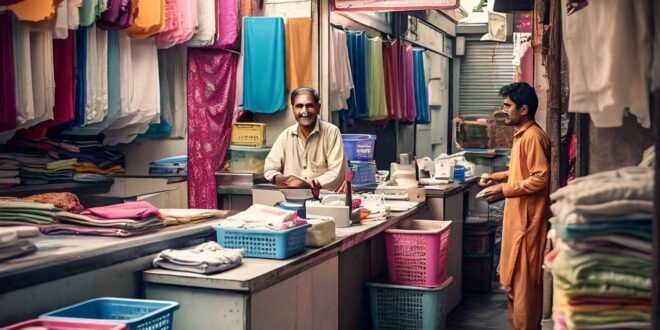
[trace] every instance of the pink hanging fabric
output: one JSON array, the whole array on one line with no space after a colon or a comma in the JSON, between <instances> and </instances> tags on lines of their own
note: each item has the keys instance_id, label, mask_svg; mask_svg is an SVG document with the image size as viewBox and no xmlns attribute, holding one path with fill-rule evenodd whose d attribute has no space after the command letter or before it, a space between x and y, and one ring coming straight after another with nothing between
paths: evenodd
<instances>
[{"instance_id":1,"label":"pink hanging fabric","mask_svg":"<svg viewBox=\"0 0 660 330\"><path fill-rule=\"evenodd\" d=\"M236 49L239 44L240 19L239 16L239 0L217 0L216 4L217 24L217 32L218 38L215 43L207 48L220 49Z\"/></svg>"},{"instance_id":2,"label":"pink hanging fabric","mask_svg":"<svg viewBox=\"0 0 660 330\"><path fill-rule=\"evenodd\" d=\"M200 209L217 209L217 187L215 179L215 172L223 165L230 141L232 120L235 106L236 79L238 55L227 51L219 51L191 48L188 52L188 171L189 207Z\"/></svg>"},{"instance_id":3,"label":"pink hanging fabric","mask_svg":"<svg viewBox=\"0 0 660 330\"><path fill-rule=\"evenodd\" d=\"M400 85L402 90L401 93L403 116L403 120L409 123L413 123L416 118L416 106L414 84L414 74L413 51L413 47L410 45L404 45L401 47L402 57L401 66L402 70L401 75L404 79Z\"/></svg>"},{"instance_id":4,"label":"pink hanging fabric","mask_svg":"<svg viewBox=\"0 0 660 330\"><path fill-rule=\"evenodd\" d=\"M400 44L396 41L384 44L383 53L385 78L386 98L389 119L394 119L399 120L403 119L401 113L400 89L399 68L400 68L399 61L399 52Z\"/></svg>"}]
</instances>

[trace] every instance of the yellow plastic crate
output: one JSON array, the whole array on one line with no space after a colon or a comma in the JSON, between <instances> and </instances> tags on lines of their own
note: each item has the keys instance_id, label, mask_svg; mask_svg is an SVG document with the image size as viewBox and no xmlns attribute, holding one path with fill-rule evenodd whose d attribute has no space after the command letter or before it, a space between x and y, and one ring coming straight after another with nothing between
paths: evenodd
<instances>
[{"instance_id":1,"label":"yellow plastic crate","mask_svg":"<svg viewBox=\"0 0 660 330\"><path fill-rule=\"evenodd\" d=\"M234 123L232 131L231 144L235 146L242 146L258 148L263 148L266 144L266 124L262 123Z\"/></svg>"}]
</instances>

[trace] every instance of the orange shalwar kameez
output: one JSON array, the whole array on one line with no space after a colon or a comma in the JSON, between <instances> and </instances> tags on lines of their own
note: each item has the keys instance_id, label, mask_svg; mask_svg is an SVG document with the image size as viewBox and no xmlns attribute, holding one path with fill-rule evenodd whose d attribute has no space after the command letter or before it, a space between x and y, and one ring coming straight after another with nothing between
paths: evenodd
<instances>
[{"instance_id":1,"label":"orange shalwar kameez","mask_svg":"<svg viewBox=\"0 0 660 330\"><path fill-rule=\"evenodd\" d=\"M509 319L513 330L533 330L540 327L542 308L542 268L549 217L550 142L547 136L535 122L531 121L514 131L509 170L505 172L496 173L491 176L496 181L504 182L502 188L506 201L504 212L501 255L499 267L500 282L507 290L509 301Z\"/></svg>"}]
</instances>

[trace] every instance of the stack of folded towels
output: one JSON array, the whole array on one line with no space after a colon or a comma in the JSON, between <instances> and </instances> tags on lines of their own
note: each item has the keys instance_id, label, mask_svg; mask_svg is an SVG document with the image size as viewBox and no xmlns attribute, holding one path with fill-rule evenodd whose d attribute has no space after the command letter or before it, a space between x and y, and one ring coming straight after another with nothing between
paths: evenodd
<instances>
[{"instance_id":1,"label":"stack of folded towels","mask_svg":"<svg viewBox=\"0 0 660 330\"><path fill-rule=\"evenodd\" d=\"M31 254L37 251L37 246L27 239L28 238L39 236L39 230L33 227L19 226L13 227L0 227L0 262L2 262Z\"/></svg>"},{"instance_id":2,"label":"stack of folded towels","mask_svg":"<svg viewBox=\"0 0 660 330\"><path fill-rule=\"evenodd\" d=\"M159 210L148 202L130 202L121 204L86 209L79 214L71 212L59 212L54 216L59 223L40 226L41 231L46 234L53 235L65 235L70 234L126 237L140 235L158 230L163 227Z\"/></svg>"},{"instance_id":3,"label":"stack of folded towels","mask_svg":"<svg viewBox=\"0 0 660 330\"><path fill-rule=\"evenodd\" d=\"M652 246L652 223L654 179L654 170L650 168L630 167L580 178L550 196L554 203L551 207L555 217L551 220L558 237L556 248L546 256L546 265L553 273L555 290L554 295L553 317L556 329L650 329Z\"/></svg>"},{"instance_id":4,"label":"stack of folded towels","mask_svg":"<svg viewBox=\"0 0 660 330\"><path fill-rule=\"evenodd\" d=\"M48 204L10 197L4 197L0 199L0 225L4 226L11 225L43 225L55 223L55 214L63 209L52 204Z\"/></svg>"},{"instance_id":5,"label":"stack of folded towels","mask_svg":"<svg viewBox=\"0 0 660 330\"><path fill-rule=\"evenodd\" d=\"M215 242L207 242L189 249L177 250L170 249L162 251L153 261L154 267L158 267L166 269L204 274L211 274L220 272L234 268L241 265L244 251L243 249L226 249Z\"/></svg>"},{"instance_id":6,"label":"stack of folded towels","mask_svg":"<svg viewBox=\"0 0 660 330\"><path fill-rule=\"evenodd\" d=\"M226 217L227 211L207 209L160 209L160 213L165 226L170 226L186 224L195 222Z\"/></svg>"},{"instance_id":7,"label":"stack of folded towels","mask_svg":"<svg viewBox=\"0 0 660 330\"><path fill-rule=\"evenodd\" d=\"M299 218L296 212L258 204L254 204L244 211L229 217L225 220L221 221L218 226L225 228L265 229L279 231L283 231L308 224L306 220Z\"/></svg>"}]
</instances>

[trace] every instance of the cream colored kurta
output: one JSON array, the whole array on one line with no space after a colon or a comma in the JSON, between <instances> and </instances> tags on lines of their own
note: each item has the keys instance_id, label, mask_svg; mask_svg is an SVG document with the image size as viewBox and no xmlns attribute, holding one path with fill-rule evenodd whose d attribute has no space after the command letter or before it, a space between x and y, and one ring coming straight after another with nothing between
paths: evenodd
<instances>
[{"instance_id":1,"label":"cream colored kurta","mask_svg":"<svg viewBox=\"0 0 660 330\"><path fill-rule=\"evenodd\" d=\"M315 127L306 140L299 131L298 124L293 125L282 132L272 147L270 152L265 161L264 174L265 178L270 181L277 175L294 175L310 183L315 179L324 189L335 190L343 183L347 168L347 162L340 130L330 123L318 119Z\"/></svg>"},{"instance_id":2,"label":"cream colored kurta","mask_svg":"<svg viewBox=\"0 0 660 330\"><path fill-rule=\"evenodd\" d=\"M547 136L536 123L530 122L515 131L513 141L509 171L495 174L491 177L497 181L506 181L503 185L503 192L506 199L504 214L501 255L499 269L501 284L509 289L509 297L512 298L511 316L513 329L524 329L530 326L536 328L534 322L540 321L542 294L540 290L542 282L542 267L549 216L550 142Z\"/></svg>"}]
</instances>

